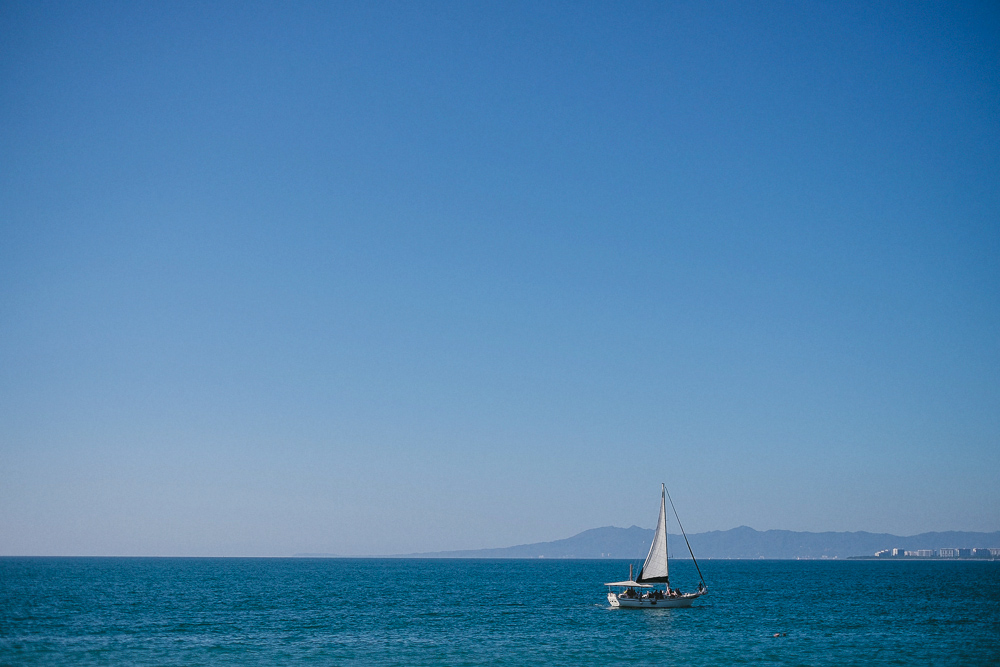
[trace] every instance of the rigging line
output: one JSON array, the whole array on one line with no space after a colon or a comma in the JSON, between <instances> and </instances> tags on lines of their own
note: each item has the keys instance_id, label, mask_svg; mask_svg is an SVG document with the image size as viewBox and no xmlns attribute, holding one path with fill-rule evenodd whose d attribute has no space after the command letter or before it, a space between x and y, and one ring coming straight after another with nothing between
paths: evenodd
<instances>
[{"instance_id":1,"label":"rigging line","mask_svg":"<svg viewBox=\"0 0 1000 667\"><path fill-rule=\"evenodd\" d=\"M670 502L671 506L679 525L693 561L699 574L702 584L704 584L704 578L701 572L696 559L694 555L687 537L673 503L668 490L666 490L664 484L664 488L667 497Z\"/></svg>"}]
</instances>

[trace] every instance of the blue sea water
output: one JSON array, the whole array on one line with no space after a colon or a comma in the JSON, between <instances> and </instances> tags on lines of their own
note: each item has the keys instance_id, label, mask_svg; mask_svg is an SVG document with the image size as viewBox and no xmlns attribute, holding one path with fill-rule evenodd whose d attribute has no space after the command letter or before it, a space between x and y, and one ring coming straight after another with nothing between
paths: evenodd
<instances>
[{"instance_id":1,"label":"blue sea water","mask_svg":"<svg viewBox=\"0 0 1000 667\"><path fill-rule=\"evenodd\" d=\"M608 608L603 582L625 578L628 561L310 559L0 558L0 665L212 665L227 664L434 665L769 664L792 665L865 664L1000 664L1000 562L834 561L705 561L700 563L711 592L689 609L629 610ZM690 591L699 581L689 560L671 563L672 583Z\"/></svg>"}]
</instances>

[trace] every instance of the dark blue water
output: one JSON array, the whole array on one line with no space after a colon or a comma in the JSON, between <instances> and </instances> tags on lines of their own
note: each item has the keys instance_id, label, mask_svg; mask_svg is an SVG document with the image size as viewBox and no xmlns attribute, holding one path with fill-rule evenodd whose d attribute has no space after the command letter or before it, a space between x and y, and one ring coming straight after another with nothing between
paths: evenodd
<instances>
[{"instance_id":1,"label":"dark blue water","mask_svg":"<svg viewBox=\"0 0 1000 667\"><path fill-rule=\"evenodd\" d=\"M100 665L293 664L501 665L658 664L1000 664L1000 562L706 561L701 564L711 592L689 609L629 610L608 608L602 583L627 576L627 561L499 561L493 560L0 558L0 664ZM691 563L672 563L672 582L690 591L698 582Z\"/></svg>"}]
</instances>

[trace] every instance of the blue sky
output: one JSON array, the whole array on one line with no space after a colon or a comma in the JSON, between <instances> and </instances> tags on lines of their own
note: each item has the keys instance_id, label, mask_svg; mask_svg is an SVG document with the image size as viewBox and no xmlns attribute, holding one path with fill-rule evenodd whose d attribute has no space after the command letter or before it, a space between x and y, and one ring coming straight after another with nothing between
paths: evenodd
<instances>
[{"instance_id":1,"label":"blue sky","mask_svg":"<svg viewBox=\"0 0 1000 667\"><path fill-rule=\"evenodd\" d=\"M501 546L566 537L589 527L654 524L659 481L667 481L689 532L734 528L873 531L1000 530L1000 10L992 3L2 3L0 15L0 554L208 555L368 554Z\"/></svg>"}]
</instances>

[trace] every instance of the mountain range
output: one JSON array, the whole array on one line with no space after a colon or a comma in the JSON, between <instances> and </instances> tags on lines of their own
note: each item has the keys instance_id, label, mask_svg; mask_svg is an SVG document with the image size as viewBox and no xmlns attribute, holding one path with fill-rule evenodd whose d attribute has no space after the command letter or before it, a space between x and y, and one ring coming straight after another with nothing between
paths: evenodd
<instances>
[{"instance_id":1,"label":"mountain range","mask_svg":"<svg viewBox=\"0 0 1000 667\"><path fill-rule=\"evenodd\" d=\"M687 537L696 557L702 559L794 559L843 558L874 555L879 550L897 548L906 550L952 548L1000 548L1000 532L931 532L905 537L882 533L854 532L802 532L782 530L758 531L745 525L728 530L692 534ZM401 554L395 557L426 558L574 558L586 559L603 558L642 559L647 554L654 530L637 527L623 528L609 526L587 530L566 539L498 548ZM690 558L682 536L670 534L668 540L671 558Z\"/></svg>"}]
</instances>

